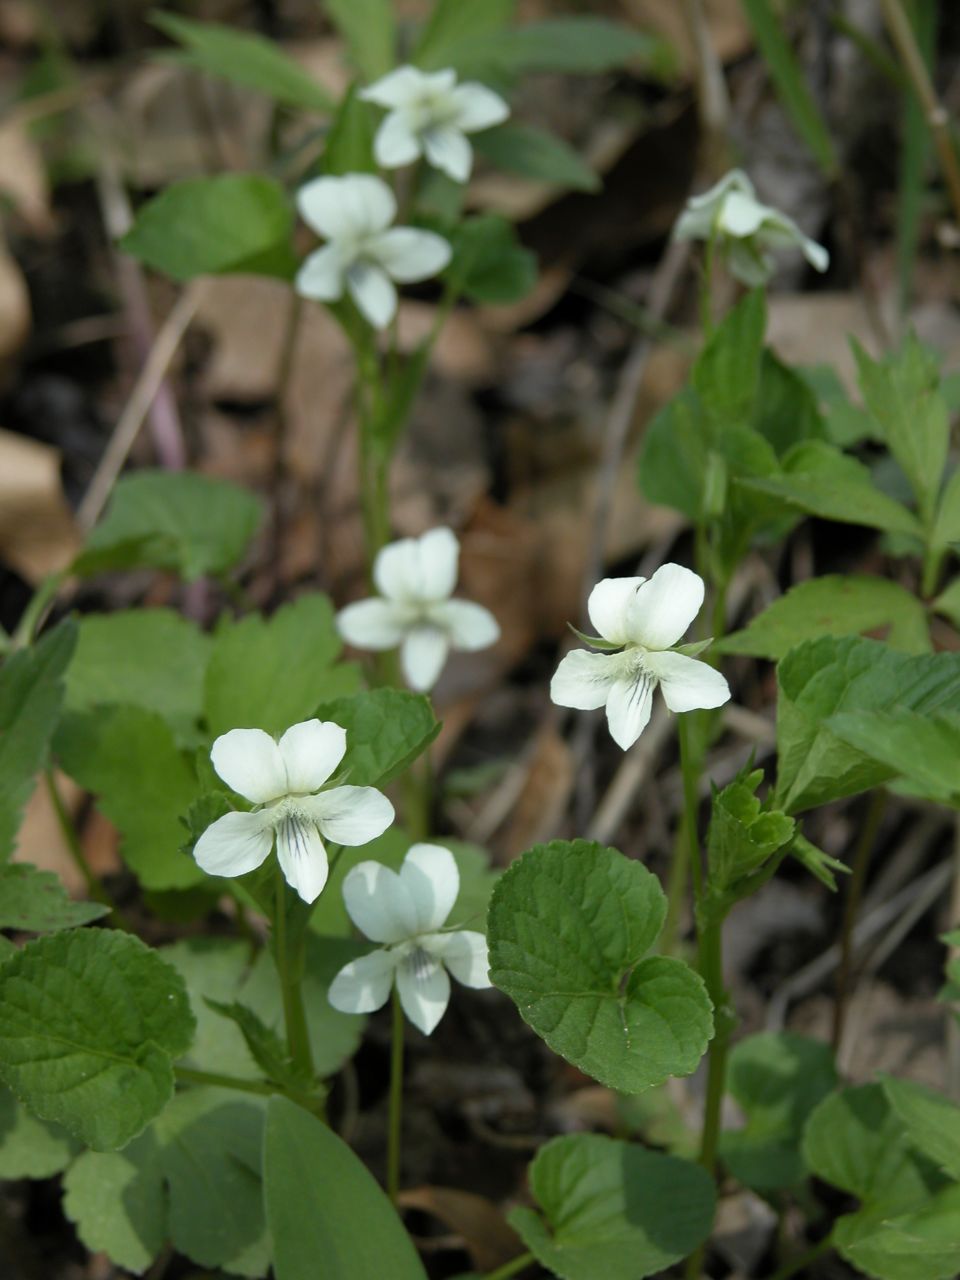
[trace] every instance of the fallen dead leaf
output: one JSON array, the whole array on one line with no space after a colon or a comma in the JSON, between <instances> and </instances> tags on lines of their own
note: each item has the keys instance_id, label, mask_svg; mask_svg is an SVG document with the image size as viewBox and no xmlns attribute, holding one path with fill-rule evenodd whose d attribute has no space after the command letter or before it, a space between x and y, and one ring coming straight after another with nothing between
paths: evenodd
<instances>
[{"instance_id":1,"label":"fallen dead leaf","mask_svg":"<svg viewBox=\"0 0 960 1280\"><path fill-rule=\"evenodd\" d=\"M7 250L0 227L0 381L5 376L9 362L21 348L29 335L31 324L31 312L28 290L19 266Z\"/></svg>"},{"instance_id":2,"label":"fallen dead leaf","mask_svg":"<svg viewBox=\"0 0 960 1280\"><path fill-rule=\"evenodd\" d=\"M66 568L79 549L80 539L72 514L63 494L60 472L60 454L58 450L20 435L0 430L0 558L34 585L49 574Z\"/></svg>"},{"instance_id":3,"label":"fallen dead leaf","mask_svg":"<svg viewBox=\"0 0 960 1280\"><path fill-rule=\"evenodd\" d=\"M482 1272L492 1271L524 1251L519 1237L509 1225L500 1209L484 1197L458 1189L430 1186L423 1186L401 1192L398 1198L399 1207L403 1209L418 1209L436 1218L462 1239L475 1267Z\"/></svg>"},{"instance_id":4,"label":"fallen dead leaf","mask_svg":"<svg viewBox=\"0 0 960 1280\"><path fill-rule=\"evenodd\" d=\"M0 126L0 193L10 201L19 216L34 234L41 235L49 232L53 225L50 203L50 188L42 156L25 125L14 119Z\"/></svg>"},{"instance_id":5,"label":"fallen dead leaf","mask_svg":"<svg viewBox=\"0 0 960 1280\"><path fill-rule=\"evenodd\" d=\"M45 780L40 777L28 803L18 835L13 861L29 863L43 870L55 873L63 882L72 897L87 897L86 883L72 856L53 807ZM96 876L101 877L119 870L116 831L102 818L96 825L95 838L89 840L84 832L84 851L88 864ZM72 779L56 771L54 777L58 792L68 813L75 818L80 810L85 793Z\"/></svg>"},{"instance_id":6,"label":"fallen dead leaf","mask_svg":"<svg viewBox=\"0 0 960 1280\"><path fill-rule=\"evenodd\" d=\"M678 52L684 74L690 77L696 69L697 61L684 6L680 4L666 4L661 0L624 0L624 6L640 30L658 33ZM740 57L750 49L753 43L751 31L738 0L704 0L703 7L712 46L723 63Z\"/></svg>"}]
</instances>

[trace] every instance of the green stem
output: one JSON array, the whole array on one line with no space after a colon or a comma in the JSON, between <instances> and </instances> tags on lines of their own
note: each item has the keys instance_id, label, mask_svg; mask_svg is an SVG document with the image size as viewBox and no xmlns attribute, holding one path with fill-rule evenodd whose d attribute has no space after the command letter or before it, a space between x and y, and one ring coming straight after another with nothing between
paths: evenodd
<instances>
[{"instance_id":1,"label":"green stem","mask_svg":"<svg viewBox=\"0 0 960 1280\"><path fill-rule=\"evenodd\" d=\"M832 1034L832 1043L835 1054L839 1051L843 1035L853 955L853 937L870 860L886 805L886 791L877 788L871 795L853 858L844 911L840 942L840 959L836 974Z\"/></svg>"},{"instance_id":2,"label":"green stem","mask_svg":"<svg viewBox=\"0 0 960 1280\"><path fill-rule=\"evenodd\" d=\"M399 1189L402 1124L404 1033L404 1017L398 993L395 986L392 995L391 1062L389 1106L387 1168L387 1189L391 1202L396 1203Z\"/></svg>"},{"instance_id":3,"label":"green stem","mask_svg":"<svg viewBox=\"0 0 960 1280\"><path fill-rule=\"evenodd\" d=\"M48 576L41 581L28 604L12 637L12 645L14 649L28 646L33 642L67 575L61 571Z\"/></svg>"},{"instance_id":4,"label":"green stem","mask_svg":"<svg viewBox=\"0 0 960 1280\"><path fill-rule=\"evenodd\" d=\"M175 1065L174 1072L177 1079L189 1084L216 1086L250 1094L265 1095L272 1095L282 1091L269 1083L262 1081L249 1080L220 1073L208 1072Z\"/></svg>"},{"instance_id":5,"label":"green stem","mask_svg":"<svg viewBox=\"0 0 960 1280\"><path fill-rule=\"evenodd\" d=\"M274 950L281 990L288 1050L292 1061L312 1080L314 1073L313 1063L302 993L303 948L301 944L290 937L287 925L286 898L286 883L278 866L276 876L274 923Z\"/></svg>"},{"instance_id":6,"label":"green stem","mask_svg":"<svg viewBox=\"0 0 960 1280\"><path fill-rule=\"evenodd\" d=\"M48 768L45 772L45 782L57 822L72 860L83 878L87 891L91 898L110 908L114 924L118 927L129 931L130 927L113 898L100 882L87 861L84 851L74 824L60 794L52 769Z\"/></svg>"},{"instance_id":7,"label":"green stem","mask_svg":"<svg viewBox=\"0 0 960 1280\"><path fill-rule=\"evenodd\" d=\"M487 1274L484 1280L508 1280L532 1264L535 1260L535 1255L531 1252L525 1252L506 1263L494 1271Z\"/></svg>"},{"instance_id":8,"label":"green stem","mask_svg":"<svg viewBox=\"0 0 960 1280\"><path fill-rule=\"evenodd\" d=\"M431 834L433 802L433 773L429 750L406 771L403 779L405 803L404 808L404 816L406 829L414 841L426 840Z\"/></svg>"},{"instance_id":9,"label":"green stem","mask_svg":"<svg viewBox=\"0 0 960 1280\"><path fill-rule=\"evenodd\" d=\"M834 1247L832 1235L828 1235L820 1242L790 1262L786 1263L771 1276L768 1280L789 1280L800 1272L804 1270L825 1254L831 1251Z\"/></svg>"}]
</instances>

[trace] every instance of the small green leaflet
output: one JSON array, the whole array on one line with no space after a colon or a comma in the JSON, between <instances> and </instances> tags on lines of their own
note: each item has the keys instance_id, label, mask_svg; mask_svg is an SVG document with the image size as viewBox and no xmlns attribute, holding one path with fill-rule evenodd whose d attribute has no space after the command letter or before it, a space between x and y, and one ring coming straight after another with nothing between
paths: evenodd
<instances>
[{"instance_id":1,"label":"small green leaflet","mask_svg":"<svg viewBox=\"0 0 960 1280\"><path fill-rule=\"evenodd\" d=\"M830 732L863 754L906 780L913 792L935 802L960 808L960 710L938 714L918 712L899 707L881 711L852 711L831 716L825 723Z\"/></svg>"},{"instance_id":2,"label":"small green leaflet","mask_svg":"<svg viewBox=\"0 0 960 1280\"><path fill-rule=\"evenodd\" d=\"M473 142L474 149L496 167L522 176L529 181L537 181L575 190L594 192L600 189L600 179L585 161L566 143L555 135L528 125L518 124L505 124L477 134Z\"/></svg>"},{"instance_id":3,"label":"small green leaflet","mask_svg":"<svg viewBox=\"0 0 960 1280\"><path fill-rule=\"evenodd\" d=\"M108 914L109 908L99 903L72 901L57 876L26 863L0 864L0 928L42 933L81 926Z\"/></svg>"},{"instance_id":4,"label":"small green leaflet","mask_svg":"<svg viewBox=\"0 0 960 1280\"><path fill-rule=\"evenodd\" d=\"M383 688L322 704L316 713L322 720L331 720L345 728L347 733L347 752L337 773L350 785L381 786L396 777L424 751L439 733L440 725L435 718L430 700L426 696L390 688Z\"/></svg>"},{"instance_id":5,"label":"small green leaflet","mask_svg":"<svg viewBox=\"0 0 960 1280\"><path fill-rule=\"evenodd\" d=\"M389 72L396 64L396 28L392 0L323 0L323 7L345 41L349 59L366 82L373 81Z\"/></svg>"},{"instance_id":6,"label":"small green leaflet","mask_svg":"<svg viewBox=\"0 0 960 1280\"><path fill-rule=\"evenodd\" d=\"M742 300L728 312L712 334L698 357L691 372L690 382L708 413L724 427L737 423L748 425L752 418L760 383L761 361L766 323L766 302L764 289L756 289L746 294Z\"/></svg>"},{"instance_id":7,"label":"small green leaflet","mask_svg":"<svg viewBox=\"0 0 960 1280\"><path fill-rule=\"evenodd\" d=\"M960 1180L960 1106L945 1096L913 1081L885 1077L882 1082L887 1099L906 1129L912 1143L952 1178Z\"/></svg>"},{"instance_id":8,"label":"small green leaflet","mask_svg":"<svg viewBox=\"0 0 960 1280\"><path fill-rule=\"evenodd\" d=\"M773 855L793 839L795 822L780 811L764 809L755 793L763 780L763 771L744 769L731 783L713 795L711 819L708 836L709 892L723 902L726 910L736 900L753 891L755 876Z\"/></svg>"},{"instance_id":9,"label":"small green leaflet","mask_svg":"<svg viewBox=\"0 0 960 1280\"><path fill-rule=\"evenodd\" d=\"M451 288L480 303L504 304L520 300L531 291L537 281L537 261L533 253L522 246L515 229L507 220L496 215L481 215L465 219L448 235L453 251L453 257L444 274Z\"/></svg>"},{"instance_id":10,"label":"small green leaflet","mask_svg":"<svg viewBox=\"0 0 960 1280\"><path fill-rule=\"evenodd\" d=\"M322 172L327 175L343 175L353 173L375 173L374 140L377 123L370 105L358 97L362 83L357 81L349 88L334 116L326 136L322 159Z\"/></svg>"},{"instance_id":11,"label":"small green leaflet","mask_svg":"<svg viewBox=\"0 0 960 1280\"><path fill-rule=\"evenodd\" d=\"M78 1145L60 1126L44 1122L31 1115L9 1090L0 1088L0 1179L44 1179L61 1172L78 1152Z\"/></svg>"},{"instance_id":12,"label":"small green leaflet","mask_svg":"<svg viewBox=\"0 0 960 1280\"><path fill-rule=\"evenodd\" d=\"M695 1069L713 1032L711 1004L700 977L680 959L647 956L662 929L667 903L656 876L614 850L584 841L558 842L534 847L508 869L494 889L488 920L491 981L513 999L525 1021L558 1053L602 1083L628 1093L647 1089L672 1076L688 1075Z\"/></svg>"}]
</instances>

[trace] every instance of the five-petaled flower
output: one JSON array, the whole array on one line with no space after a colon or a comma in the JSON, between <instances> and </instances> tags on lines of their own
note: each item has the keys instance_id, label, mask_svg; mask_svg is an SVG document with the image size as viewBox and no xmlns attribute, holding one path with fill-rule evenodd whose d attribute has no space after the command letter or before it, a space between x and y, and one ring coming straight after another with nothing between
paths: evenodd
<instances>
[{"instance_id":1,"label":"five-petaled flower","mask_svg":"<svg viewBox=\"0 0 960 1280\"><path fill-rule=\"evenodd\" d=\"M298 192L297 203L302 219L329 242L308 256L297 273L296 288L302 296L329 303L342 297L345 289L372 326L384 329L393 319L398 304L394 282L406 283L424 280L445 269L451 258L450 244L442 237L426 230L392 226L397 210L395 197L386 182L370 174L350 174L338 177L320 177L305 184Z\"/></svg>"},{"instance_id":2,"label":"five-petaled flower","mask_svg":"<svg viewBox=\"0 0 960 1280\"><path fill-rule=\"evenodd\" d=\"M479 83L469 82L458 84L456 72L452 68L429 73L408 65L394 70L363 90L360 97L388 109L375 137L375 157L384 168L396 168L412 162L424 154L430 164L458 182L467 182L472 168L473 152L465 134L485 130L506 120L509 114L509 106L499 95Z\"/></svg>"},{"instance_id":3,"label":"five-petaled flower","mask_svg":"<svg viewBox=\"0 0 960 1280\"><path fill-rule=\"evenodd\" d=\"M587 604L591 622L607 645L620 647L618 652L571 651L562 660L551 682L551 698L558 705L586 710L605 706L610 732L616 742L625 750L635 742L650 719L653 690L659 683L668 708L675 712L717 707L727 702L731 694L725 678L710 665L673 650L701 608L705 587L699 575L677 564L665 564L649 580L639 577L604 579L594 587Z\"/></svg>"},{"instance_id":4,"label":"five-petaled flower","mask_svg":"<svg viewBox=\"0 0 960 1280\"><path fill-rule=\"evenodd\" d=\"M260 729L232 729L215 740L210 757L217 774L234 791L258 807L249 812L230 812L215 821L201 836L194 847L194 857L201 868L211 874L232 877L252 871L266 861L276 839L277 858L284 877L307 904L316 900L327 880L328 862L323 837L342 845L363 845L381 834L394 819L392 803L376 788L361 786L337 786L321 791L346 752L346 731L335 723L312 719L289 727L278 741Z\"/></svg>"},{"instance_id":5,"label":"five-petaled flower","mask_svg":"<svg viewBox=\"0 0 960 1280\"><path fill-rule=\"evenodd\" d=\"M381 651L400 646L402 671L410 687L425 692L434 686L451 648L472 651L488 647L499 639L499 626L487 608L465 600L451 599L458 575L459 543L450 529L440 527L419 537L400 540L380 550L374 562L373 577L380 596L346 606L337 616L337 626L344 639L358 648Z\"/></svg>"},{"instance_id":6,"label":"five-petaled flower","mask_svg":"<svg viewBox=\"0 0 960 1280\"><path fill-rule=\"evenodd\" d=\"M409 849L398 873L376 861L365 861L352 868L343 881L344 904L352 920L368 938L384 946L345 965L335 977L329 991L330 1004L343 1012L364 1013L379 1009L389 997L394 981L405 1014L421 1031L430 1035L445 1011L451 994L448 972L461 983L472 988L489 988L487 943L482 933L464 930L442 931L459 892L459 873L452 853L441 846L418 842Z\"/></svg>"},{"instance_id":7,"label":"five-petaled flower","mask_svg":"<svg viewBox=\"0 0 960 1280\"><path fill-rule=\"evenodd\" d=\"M746 286L753 287L764 284L772 273L774 264L769 251L797 247L816 270L824 272L829 264L829 253L824 247L805 235L790 217L757 200L753 184L743 171L735 168L704 194L690 198L674 229L674 238L678 240L714 240L727 262L731 273Z\"/></svg>"}]
</instances>

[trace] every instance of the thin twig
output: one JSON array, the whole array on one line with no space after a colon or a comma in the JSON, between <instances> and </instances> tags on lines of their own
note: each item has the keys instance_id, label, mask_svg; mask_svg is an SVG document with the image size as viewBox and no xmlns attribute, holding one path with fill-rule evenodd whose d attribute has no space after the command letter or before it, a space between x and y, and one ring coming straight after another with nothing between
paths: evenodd
<instances>
[{"instance_id":1,"label":"thin twig","mask_svg":"<svg viewBox=\"0 0 960 1280\"><path fill-rule=\"evenodd\" d=\"M704 134L703 159L710 178L715 178L729 165L729 144L728 135L731 107L722 65L715 48L706 19L702 0L684 0L684 13L694 51L696 64L696 82L698 114Z\"/></svg>"}]
</instances>

